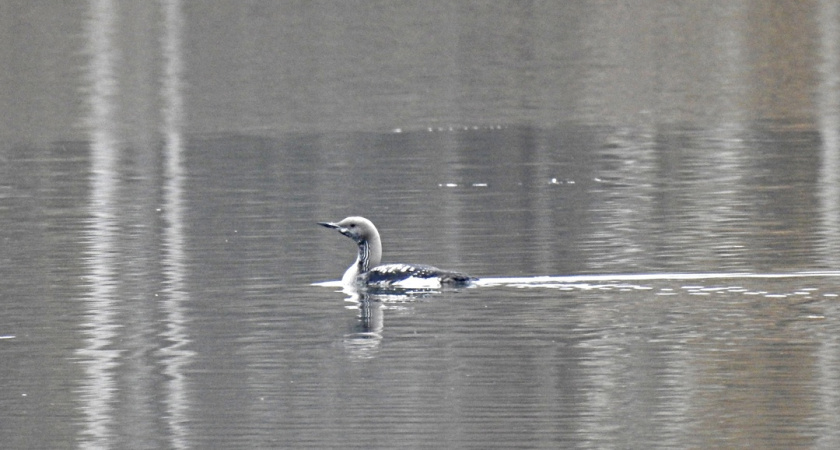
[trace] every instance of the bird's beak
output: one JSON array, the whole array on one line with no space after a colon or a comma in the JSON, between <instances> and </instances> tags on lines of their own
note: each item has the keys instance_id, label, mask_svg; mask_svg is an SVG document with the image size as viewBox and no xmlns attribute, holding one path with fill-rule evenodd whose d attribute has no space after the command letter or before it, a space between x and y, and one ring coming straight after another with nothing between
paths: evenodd
<instances>
[{"instance_id":1,"label":"bird's beak","mask_svg":"<svg viewBox=\"0 0 840 450\"><path fill-rule=\"evenodd\" d=\"M345 236L349 237L357 241L357 237L350 233L349 229L340 225L336 223L326 222L318 222L318 224L327 228L333 229L337 231L341 234Z\"/></svg>"}]
</instances>

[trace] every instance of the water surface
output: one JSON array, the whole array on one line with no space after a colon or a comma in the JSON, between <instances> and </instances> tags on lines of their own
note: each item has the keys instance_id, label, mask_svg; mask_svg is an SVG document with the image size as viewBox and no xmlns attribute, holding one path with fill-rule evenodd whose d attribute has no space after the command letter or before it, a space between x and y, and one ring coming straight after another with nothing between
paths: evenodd
<instances>
[{"instance_id":1,"label":"water surface","mask_svg":"<svg viewBox=\"0 0 840 450\"><path fill-rule=\"evenodd\" d=\"M745 2L660 5L473 3L296 5L143 3L102 0L63 6L11 2L2 15L11 37L0 44L8 86L0 102L0 226L0 339L2 398L0 438L6 448L705 448L715 447L834 448L840 443L840 275L840 179L838 175L838 10L831 2L761 5ZM460 270L483 279L476 287L432 293L357 297L317 283L338 279L354 257L353 243L315 224L361 214L378 224L388 262L413 262Z\"/></svg>"}]
</instances>

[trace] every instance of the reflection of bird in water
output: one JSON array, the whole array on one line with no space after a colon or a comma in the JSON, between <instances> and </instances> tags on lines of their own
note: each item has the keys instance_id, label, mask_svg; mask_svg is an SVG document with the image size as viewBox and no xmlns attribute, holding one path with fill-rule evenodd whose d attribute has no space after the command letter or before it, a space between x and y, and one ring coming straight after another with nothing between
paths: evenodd
<instances>
[{"instance_id":1,"label":"reflection of bird in water","mask_svg":"<svg viewBox=\"0 0 840 450\"><path fill-rule=\"evenodd\" d=\"M347 269L342 278L342 283L346 286L353 286L383 288L438 288L444 286L466 286L477 279L465 274L443 270L428 265L396 264L390 264L380 265L382 250L380 236L376 228L372 222L362 217L348 217L337 223L319 222L322 226L333 229L354 240L358 246L358 254L355 262Z\"/></svg>"},{"instance_id":2,"label":"reflection of bird in water","mask_svg":"<svg viewBox=\"0 0 840 450\"><path fill-rule=\"evenodd\" d=\"M383 316L383 306L381 301L368 299L367 295L363 294L359 296L351 296L351 300L355 302L359 313L358 318L359 319L354 331L358 335L377 336L381 337L384 325Z\"/></svg>"},{"instance_id":3,"label":"reflection of bird in water","mask_svg":"<svg viewBox=\"0 0 840 450\"><path fill-rule=\"evenodd\" d=\"M366 359L374 357L378 350L383 337L384 320L382 302L378 300L372 300L362 293L354 293L347 300L354 303L355 307L350 309L358 309L358 315L357 320L351 328L351 333L344 335L344 343L345 347L355 358Z\"/></svg>"}]
</instances>

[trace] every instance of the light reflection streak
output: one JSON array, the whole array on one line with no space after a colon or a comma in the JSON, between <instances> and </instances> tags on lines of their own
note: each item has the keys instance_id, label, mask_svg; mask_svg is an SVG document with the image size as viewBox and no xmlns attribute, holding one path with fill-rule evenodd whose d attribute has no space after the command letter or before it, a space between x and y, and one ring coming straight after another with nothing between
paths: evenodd
<instances>
[{"instance_id":1,"label":"light reflection streak","mask_svg":"<svg viewBox=\"0 0 840 450\"><path fill-rule=\"evenodd\" d=\"M840 30L837 22L840 17L837 4L832 1L822 1L819 17L821 32L821 56L823 60L820 70L821 79L818 88L819 125L822 142L822 160L819 183L822 218L822 232L824 236L822 247L825 263L836 267L840 261L840 128L840 65Z\"/></svg>"},{"instance_id":2,"label":"light reflection streak","mask_svg":"<svg viewBox=\"0 0 840 450\"><path fill-rule=\"evenodd\" d=\"M840 128L840 50L840 6L834 0L824 0L819 3L818 21L820 30L822 66L820 68L820 83L818 87L817 103L819 110L819 124L822 141L822 160L819 183L820 193L820 205L823 241L820 248L825 264L836 268L840 262ZM836 370L840 361L840 341L833 339L825 338L816 352L819 378L817 384L820 395L816 396L824 417L834 419L826 428L836 431L832 433L824 433L817 442L817 448L837 448L840 443L840 421L836 412L840 406L840 378ZM835 302L828 302L824 315L836 313L838 309Z\"/></svg>"},{"instance_id":3,"label":"light reflection streak","mask_svg":"<svg viewBox=\"0 0 840 450\"><path fill-rule=\"evenodd\" d=\"M126 329L123 298L131 287L127 279L145 275L124 272L130 252L123 242L126 222L122 202L138 193L122 191L131 188L120 181L120 165L122 148L119 99L131 97L131 79L121 86L119 69L123 55L119 53L120 19L132 20L121 16L116 0L90 0L87 33L89 114L86 123L91 144L91 163L89 212L91 220L86 235L89 294L84 300L83 341L75 355L85 370L78 392L82 421L79 442L81 448L114 448L123 430L146 433L154 429L148 424L162 423L167 429L163 437L171 448L188 448L188 391L184 368L192 361L193 353L185 347L190 343L186 329L187 320L184 305L188 298L185 286L185 271L183 183L183 151L182 40L183 20L180 0L159 0L163 18L161 100L164 171L161 209L165 220L160 241L163 282L162 301L157 304L142 303L141 308L160 308L163 324L156 361L165 379L156 385L153 368L145 361L126 361L126 351L114 347L147 349L157 344L145 338L142 330L154 323L145 322L130 330ZM147 180L154 180L153 167L148 159L139 159ZM137 184L140 195L156 194L154 183ZM140 145L141 157L151 155L153 146ZM159 397L162 417L151 414ZM155 138L148 134L139 141L150 142ZM149 232L136 238L153 237ZM143 296L129 296L143 302ZM146 434L145 439L156 438Z\"/></svg>"},{"instance_id":4,"label":"light reflection streak","mask_svg":"<svg viewBox=\"0 0 840 450\"><path fill-rule=\"evenodd\" d=\"M615 281L670 281L693 280L732 279L769 279L792 278L840 278L840 271L804 271L800 272L780 273L663 273L637 274L611 274L589 275L551 276L489 278L482 278L475 282L476 286L519 285L526 285L537 286L554 283L604 282Z\"/></svg>"},{"instance_id":5,"label":"light reflection streak","mask_svg":"<svg viewBox=\"0 0 840 450\"><path fill-rule=\"evenodd\" d=\"M165 27L163 39L163 51L165 62L163 84L163 109L164 163L165 176L163 198L163 208L166 224L163 235L164 298L161 305L164 314L165 328L162 335L168 345L160 349L162 370L168 379L165 385L165 399L166 420L171 434L169 438L173 448L189 448L186 424L188 420L188 387L183 371L193 358L193 352L185 348L191 342L186 332L186 317L183 304L189 299L184 285L185 275L185 262L183 220L184 210L183 199L182 134L183 118L181 33L183 26L180 0L162 0Z\"/></svg>"},{"instance_id":6,"label":"light reflection streak","mask_svg":"<svg viewBox=\"0 0 840 450\"><path fill-rule=\"evenodd\" d=\"M83 326L86 336L83 347L75 352L84 366L85 379L80 389L81 408L85 419L82 434L88 438L80 443L83 448L106 448L113 437L114 404L117 393L114 371L119 364L120 351L111 349L119 325L115 319L114 305L116 298L117 276L115 269L116 239L116 221L115 217L117 182L115 176L118 147L113 135L115 125L112 120L115 88L114 67L116 58L113 42L115 27L115 12L112 0L91 0L89 5L91 16L87 24L87 43L90 56L89 74L91 87L89 124L91 143L91 192L90 209L91 223L88 232L89 255L87 260L91 290L84 306L86 312Z\"/></svg>"}]
</instances>

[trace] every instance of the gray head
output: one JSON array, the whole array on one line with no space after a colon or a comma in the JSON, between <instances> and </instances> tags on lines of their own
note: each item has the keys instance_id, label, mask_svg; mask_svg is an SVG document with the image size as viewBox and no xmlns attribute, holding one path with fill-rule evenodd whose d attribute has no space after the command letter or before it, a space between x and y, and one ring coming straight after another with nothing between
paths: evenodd
<instances>
[{"instance_id":1,"label":"gray head","mask_svg":"<svg viewBox=\"0 0 840 450\"><path fill-rule=\"evenodd\" d=\"M374 240L379 241L379 234L376 228L372 222L365 218L356 216L350 216L336 223L328 222L319 222L319 225L337 230L340 233L352 239L357 243L364 241L370 242Z\"/></svg>"},{"instance_id":2,"label":"gray head","mask_svg":"<svg viewBox=\"0 0 840 450\"><path fill-rule=\"evenodd\" d=\"M319 225L336 230L340 233L354 240L359 245L359 252L356 264L358 265L359 273L366 271L370 268L379 265L382 251L380 237L378 231L372 222L365 218L357 216L350 216L336 223L328 222L319 222Z\"/></svg>"}]
</instances>

